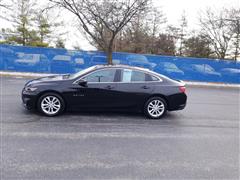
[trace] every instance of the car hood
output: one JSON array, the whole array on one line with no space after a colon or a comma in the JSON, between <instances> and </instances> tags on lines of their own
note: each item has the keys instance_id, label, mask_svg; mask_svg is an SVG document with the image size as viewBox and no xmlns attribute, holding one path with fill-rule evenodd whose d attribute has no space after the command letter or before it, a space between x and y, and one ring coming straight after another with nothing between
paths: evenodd
<instances>
[{"instance_id":1,"label":"car hood","mask_svg":"<svg viewBox=\"0 0 240 180\"><path fill-rule=\"evenodd\" d=\"M57 75L44 77L31 80L32 81L27 82L25 86L28 86L34 84L42 83L55 82L59 82L65 80L67 80L69 76L69 74L66 74L62 75Z\"/></svg>"}]
</instances>

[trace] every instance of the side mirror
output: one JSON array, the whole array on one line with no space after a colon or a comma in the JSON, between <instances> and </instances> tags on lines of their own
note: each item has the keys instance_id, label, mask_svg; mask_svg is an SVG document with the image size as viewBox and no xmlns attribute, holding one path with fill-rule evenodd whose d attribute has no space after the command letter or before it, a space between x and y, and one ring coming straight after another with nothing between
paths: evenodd
<instances>
[{"instance_id":1,"label":"side mirror","mask_svg":"<svg viewBox=\"0 0 240 180\"><path fill-rule=\"evenodd\" d=\"M87 87L87 81L82 79L78 82L78 85L85 87Z\"/></svg>"}]
</instances>

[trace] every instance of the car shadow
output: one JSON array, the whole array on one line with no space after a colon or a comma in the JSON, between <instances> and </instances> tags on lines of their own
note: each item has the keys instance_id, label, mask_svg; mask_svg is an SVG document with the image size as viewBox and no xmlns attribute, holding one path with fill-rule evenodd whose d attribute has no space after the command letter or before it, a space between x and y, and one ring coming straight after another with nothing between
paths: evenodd
<instances>
[{"instance_id":1,"label":"car shadow","mask_svg":"<svg viewBox=\"0 0 240 180\"><path fill-rule=\"evenodd\" d=\"M61 115L54 117L47 117L43 115L35 110L27 111L29 110L23 110L24 115L29 117L29 119L28 120L23 122L23 123L40 122L49 122L78 123L116 123L124 124L122 123L129 124L149 124L170 125L174 125L179 124L178 119L179 117L177 113L171 112L166 113L166 115L160 119L151 119L146 117L143 113L129 112L80 112L76 111L72 112L66 112Z\"/></svg>"}]
</instances>

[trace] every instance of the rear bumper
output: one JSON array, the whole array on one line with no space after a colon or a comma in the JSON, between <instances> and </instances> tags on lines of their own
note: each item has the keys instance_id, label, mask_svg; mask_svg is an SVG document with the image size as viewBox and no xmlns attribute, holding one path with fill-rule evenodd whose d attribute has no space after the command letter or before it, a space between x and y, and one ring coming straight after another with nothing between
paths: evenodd
<instances>
[{"instance_id":1,"label":"rear bumper","mask_svg":"<svg viewBox=\"0 0 240 180\"><path fill-rule=\"evenodd\" d=\"M185 93L178 93L180 94L175 94L168 97L168 110L171 111L183 110L186 106L187 102L187 97Z\"/></svg>"}]
</instances>

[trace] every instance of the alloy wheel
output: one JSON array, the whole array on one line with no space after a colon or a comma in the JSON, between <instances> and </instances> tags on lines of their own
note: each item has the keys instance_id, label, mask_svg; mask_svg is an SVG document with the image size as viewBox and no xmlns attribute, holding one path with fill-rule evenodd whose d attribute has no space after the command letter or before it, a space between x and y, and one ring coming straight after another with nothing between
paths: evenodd
<instances>
[{"instance_id":1,"label":"alloy wheel","mask_svg":"<svg viewBox=\"0 0 240 180\"><path fill-rule=\"evenodd\" d=\"M48 115L54 115L58 113L60 111L61 107L61 103L59 99L57 97L53 96L47 96L43 98L41 102L41 108L44 113Z\"/></svg>"},{"instance_id":2,"label":"alloy wheel","mask_svg":"<svg viewBox=\"0 0 240 180\"><path fill-rule=\"evenodd\" d=\"M165 107L164 103L160 100L154 100L150 102L149 103L147 109L150 116L155 117L153 118L157 118L161 116L162 116L165 111Z\"/></svg>"}]
</instances>

